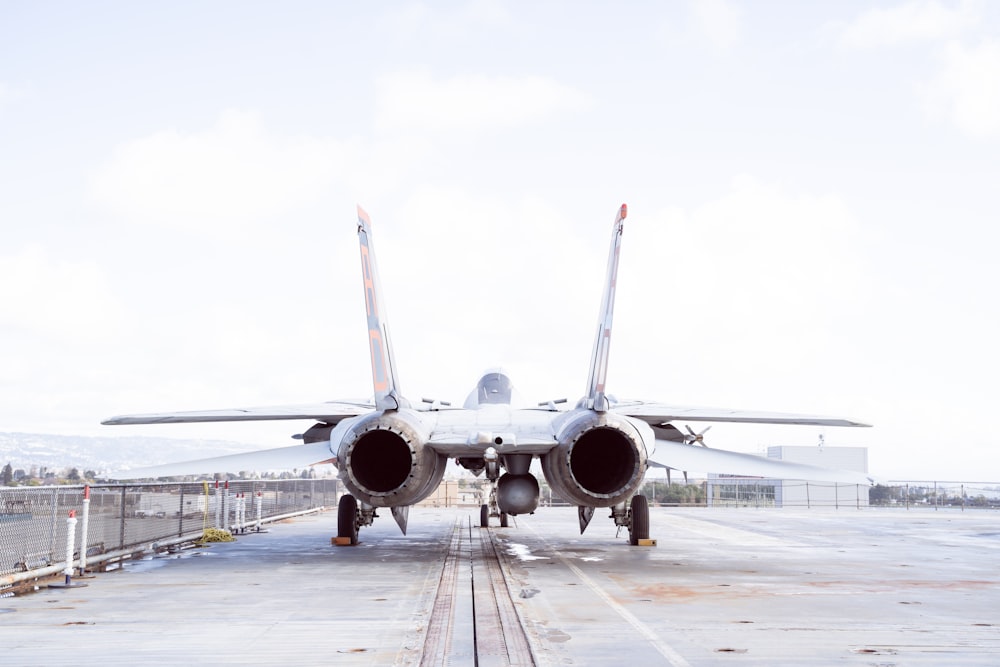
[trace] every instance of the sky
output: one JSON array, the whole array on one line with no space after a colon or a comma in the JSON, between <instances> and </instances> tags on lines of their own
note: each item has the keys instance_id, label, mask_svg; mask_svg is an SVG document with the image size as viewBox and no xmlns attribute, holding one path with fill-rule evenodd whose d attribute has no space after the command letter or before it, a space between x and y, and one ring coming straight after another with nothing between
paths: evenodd
<instances>
[{"instance_id":1,"label":"sky","mask_svg":"<svg viewBox=\"0 0 1000 667\"><path fill-rule=\"evenodd\" d=\"M614 395L676 404L836 415L873 423L874 429L716 425L706 439L710 446L749 452L789 445L867 446L870 470L885 479L999 481L1000 455L992 429L1000 372L1000 270L995 259L1000 233L1000 3L933 0L819 3L777 2L321 2L0 2L0 430L115 437L129 435L220 438L278 447L309 423L213 424L105 428L99 421L117 414L301 403L372 395L354 206L370 212L402 391L407 396L461 402L484 369L501 366L528 400L577 399L584 393L614 215L628 203L607 386Z\"/></svg>"}]
</instances>

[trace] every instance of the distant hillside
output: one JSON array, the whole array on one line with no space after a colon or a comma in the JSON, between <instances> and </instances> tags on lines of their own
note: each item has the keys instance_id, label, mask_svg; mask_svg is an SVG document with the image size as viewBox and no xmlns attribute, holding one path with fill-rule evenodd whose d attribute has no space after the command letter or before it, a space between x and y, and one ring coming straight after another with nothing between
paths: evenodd
<instances>
[{"instance_id":1,"label":"distant hillside","mask_svg":"<svg viewBox=\"0 0 1000 667\"><path fill-rule=\"evenodd\" d=\"M80 471L93 470L99 473L176 461L243 452L262 448L261 446L218 440L197 440L134 436L118 437L92 437L6 432L0 432L0 467L10 462L13 468L28 470L32 466L44 466L53 471L75 467Z\"/></svg>"}]
</instances>

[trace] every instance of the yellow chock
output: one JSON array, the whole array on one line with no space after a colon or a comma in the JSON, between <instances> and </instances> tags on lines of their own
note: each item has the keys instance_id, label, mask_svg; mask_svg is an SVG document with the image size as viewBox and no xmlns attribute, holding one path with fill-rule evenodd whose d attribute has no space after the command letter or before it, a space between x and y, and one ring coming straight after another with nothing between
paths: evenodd
<instances>
[{"instance_id":1,"label":"yellow chock","mask_svg":"<svg viewBox=\"0 0 1000 667\"><path fill-rule=\"evenodd\" d=\"M331 537L331 544L337 546L351 546L351 537Z\"/></svg>"},{"instance_id":2,"label":"yellow chock","mask_svg":"<svg viewBox=\"0 0 1000 667\"><path fill-rule=\"evenodd\" d=\"M657 546L657 539L638 539L638 546L644 546L653 547Z\"/></svg>"}]
</instances>

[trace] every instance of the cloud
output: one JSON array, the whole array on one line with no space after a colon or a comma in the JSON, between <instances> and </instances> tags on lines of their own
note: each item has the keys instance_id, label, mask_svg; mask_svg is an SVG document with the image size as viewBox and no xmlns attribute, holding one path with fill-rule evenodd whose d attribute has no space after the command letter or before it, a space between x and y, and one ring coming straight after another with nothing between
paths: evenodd
<instances>
[{"instance_id":1,"label":"cloud","mask_svg":"<svg viewBox=\"0 0 1000 667\"><path fill-rule=\"evenodd\" d=\"M798 364L815 364L816 359L834 360L845 353L837 339L842 326L855 319L864 279L855 248L858 236L856 219L840 199L833 195L791 194L778 185L740 175L726 194L697 208L664 210L653 220L633 223L620 292L622 338L631 338L637 350L662 349L648 369L649 386L638 389L647 393L657 392L657 382L666 376L684 382L684 402L727 403L740 397L727 398L723 387L757 385L763 377L772 378L767 387L780 385L783 378L797 373ZM650 298L650 294L662 294L662 302ZM633 353L617 348L622 358ZM634 359L622 364L636 366Z\"/></svg>"},{"instance_id":2,"label":"cloud","mask_svg":"<svg viewBox=\"0 0 1000 667\"><path fill-rule=\"evenodd\" d=\"M484 29L491 30L510 24L511 18L508 6L498 0L473 0L455 7L414 3L388 8L384 21L391 31L402 40L419 39L422 44L432 43L436 41L452 41L472 38Z\"/></svg>"},{"instance_id":3,"label":"cloud","mask_svg":"<svg viewBox=\"0 0 1000 667\"><path fill-rule=\"evenodd\" d=\"M840 34L841 45L850 48L859 49L917 43L927 44L937 66L935 73L915 86L926 114L933 119L945 119L967 135L976 138L992 138L1000 136L1000 43L992 39L983 40L977 45L972 45L970 34L980 29L982 21L981 3L971 0L949 5L933 0L909 2L889 9L871 9L844 26Z\"/></svg>"},{"instance_id":4,"label":"cloud","mask_svg":"<svg viewBox=\"0 0 1000 667\"><path fill-rule=\"evenodd\" d=\"M1000 138L1000 41L986 41L976 47L968 47L959 43L950 43L940 56L941 68L930 82L920 87L927 113L933 118L945 118L969 136L980 138Z\"/></svg>"},{"instance_id":5,"label":"cloud","mask_svg":"<svg viewBox=\"0 0 1000 667\"><path fill-rule=\"evenodd\" d=\"M438 81L425 71L407 71L384 76L377 81L376 127L384 130L407 129L424 129L433 131L454 130L474 131L486 128L518 126L544 120L563 112L580 109L588 105L588 98L579 91L545 77L537 76L511 77L490 77L482 75L464 75Z\"/></svg>"},{"instance_id":6,"label":"cloud","mask_svg":"<svg viewBox=\"0 0 1000 667\"><path fill-rule=\"evenodd\" d=\"M742 21L742 11L725 0L695 0L691 6L691 21L695 30L707 38L714 47L721 50L727 50L737 45L741 39L743 30Z\"/></svg>"},{"instance_id":7,"label":"cloud","mask_svg":"<svg viewBox=\"0 0 1000 667\"><path fill-rule=\"evenodd\" d=\"M0 110L7 106L12 102L22 99L26 95L20 90L15 88L4 82L0 81Z\"/></svg>"},{"instance_id":8,"label":"cloud","mask_svg":"<svg viewBox=\"0 0 1000 667\"><path fill-rule=\"evenodd\" d=\"M911 1L892 8L877 8L866 11L845 26L841 33L841 44L849 48L867 48L898 45L903 43L937 41L956 37L964 31L978 24L980 20L979 2L963 2L949 6L935 0Z\"/></svg>"},{"instance_id":9,"label":"cloud","mask_svg":"<svg viewBox=\"0 0 1000 667\"><path fill-rule=\"evenodd\" d=\"M102 339L116 330L122 318L118 303L112 296L104 272L93 262L67 262L54 259L38 245L25 248L20 253L0 258L0 327L56 340L91 341Z\"/></svg>"},{"instance_id":10,"label":"cloud","mask_svg":"<svg viewBox=\"0 0 1000 667\"><path fill-rule=\"evenodd\" d=\"M234 230L291 206L318 199L331 182L345 173L352 152L347 145L330 139L302 136L282 136L268 133L256 114L240 111L225 111L214 126L206 131L186 133L176 130L165 130L119 145L109 160L90 179L90 192L94 199L127 219L189 229L203 228L208 220L216 231Z\"/></svg>"}]
</instances>

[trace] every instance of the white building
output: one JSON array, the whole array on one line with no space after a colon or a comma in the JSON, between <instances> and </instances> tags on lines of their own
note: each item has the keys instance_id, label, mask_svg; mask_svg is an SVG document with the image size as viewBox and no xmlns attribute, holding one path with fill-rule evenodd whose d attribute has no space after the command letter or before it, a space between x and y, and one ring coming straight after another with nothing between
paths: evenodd
<instances>
[{"instance_id":1,"label":"white building","mask_svg":"<svg viewBox=\"0 0 1000 667\"><path fill-rule=\"evenodd\" d=\"M814 508L819 507L867 507L869 499L869 485L841 483L738 477L710 474L706 493L709 506L798 507ZM790 446L768 447L768 458L823 467L868 473L867 447Z\"/></svg>"}]
</instances>

